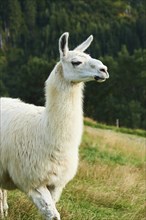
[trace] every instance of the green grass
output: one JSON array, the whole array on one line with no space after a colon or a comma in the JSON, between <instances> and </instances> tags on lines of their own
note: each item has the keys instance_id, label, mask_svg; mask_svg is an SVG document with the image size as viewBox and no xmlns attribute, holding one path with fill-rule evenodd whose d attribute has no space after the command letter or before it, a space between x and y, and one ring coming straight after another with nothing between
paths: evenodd
<instances>
[{"instance_id":1,"label":"green grass","mask_svg":"<svg viewBox=\"0 0 146 220\"><path fill-rule=\"evenodd\" d=\"M125 141L127 141L128 145L133 143L134 146L135 142L135 139L130 139L130 143L128 143L129 141L129 137L119 135L121 136L119 139L120 143L114 143L116 135L116 133L115 133L110 132L109 143L108 141L104 139L102 141L102 138L100 134L103 134L102 130L98 130L97 134L94 135L93 139L91 138L91 134L87 134L89 133L87 132L84 133L82 146L80 149L80 154L82 159L88 161L88 163L95 163L99 162L102 163L106 163L110 165L113 164L125 165L128 164L128 165L141 166L146 159L144 156L143 158L138 154L137 156L137 152L131 154L131 149L129 153L126 152L128 151L123 152L123 144L121 147L121 143L122 145L124 141L120 140L125 137ZM133 147L133 151L137 150L138 146L134 147ZM146 144L145 139L142 138L143 142L143 145ZM114 134L114 138L112 135ZM112 144L111 140L113 140Z\"/></svg>"},{"instance_id":2,"label":"green grass","mask_svg":"<svg viewBox=\"0 0 146 220\"><path fill-rule=\"evenodd\" d=\"M66 187L57 206L59 212L60 212L62 220L139 220L145 220L146 218L145 194L146 190L146 178L144 174L145 168L146 138L138 136L120 133L113 130L94 128L94 126L85 126L85 130L82 143L80 147L80 160L78 172L76 176ZM35 207L24 194L18 191L9 192L9 216L6 220L42 220L42 218Z\"/></svg>"}]
</instances>

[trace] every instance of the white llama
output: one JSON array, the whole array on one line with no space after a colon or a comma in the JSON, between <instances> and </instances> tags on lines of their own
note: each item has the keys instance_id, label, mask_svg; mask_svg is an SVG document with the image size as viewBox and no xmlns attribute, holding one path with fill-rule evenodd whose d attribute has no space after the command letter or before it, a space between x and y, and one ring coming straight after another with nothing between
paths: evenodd
<instances>
[{"instance_id":1,"label":"white llama","mask_svg":"<svg viewBox=\"0 0 146 220\"><path fill-rule=\"evenodd\" d=\"M64 33L59 40L60 61L57 64L46 81L46 90L45 88L46 102L45 107L39 107L22 102L18 99L4 98L1 99L1 135L0 158L0 188L7 190L19 189L29 196L42 214L46 220L51 220L53 219L60 220L60 216L54 204L59 200L62 190L68 182L73 178L76 173L78 164L78 148L80 144L83 128L83 117L82 104L83 84L88 81L95 80L99 82L105 81L109 76L107 71L107 67L98 60L92 58L83 52L88 48L93 39L92 35L84 42L72 51L68 50L68 33ZM7 215L6 191L0 190L1 216Z\"/></svg>"}]
</instances>

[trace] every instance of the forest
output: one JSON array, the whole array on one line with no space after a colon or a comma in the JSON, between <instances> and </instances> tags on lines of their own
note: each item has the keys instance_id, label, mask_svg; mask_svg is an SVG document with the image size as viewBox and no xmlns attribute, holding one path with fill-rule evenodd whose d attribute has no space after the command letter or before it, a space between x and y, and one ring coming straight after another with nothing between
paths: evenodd
<instances>
[{"instance_id":1,"label":"forest","mask_svg":"<svg viewBox=\"0 0 146 220\"><path fill-rule=\"evenodd\" d=\"M115 125L117 118L122 127L136 128L146 129L146 5L144 0L94 0L90 1L86 0L40 0L0 0L0 96L18 97L23 101L37 105L44 105L45 101L44 94L44 83L56 63L59 59L58 40L61 34L66 31L70 33L70 37L69 41L70 49L72 49L84 40L92 33L94 37L94 41L87 51L93 57L102 61L108 68L110 78L104 83L91 82L86 84L85 90L84 111L84 115L106 124Z\"/></svg>"}]
</instances>

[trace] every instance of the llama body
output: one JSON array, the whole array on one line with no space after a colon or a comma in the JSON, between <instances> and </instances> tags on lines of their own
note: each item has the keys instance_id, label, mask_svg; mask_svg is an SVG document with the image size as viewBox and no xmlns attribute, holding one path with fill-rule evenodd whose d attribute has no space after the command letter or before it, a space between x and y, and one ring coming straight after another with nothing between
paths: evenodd
<instances>
[{"instance_id":1,"label":"llama body","mask_svg":"<svg viewBox=\"0 0 146 220\"><path fill-rule=\"evenodd\" d=\"M11 99L7 98L1 99L2 113L2 122L4 125L2 132L2 140L5 146L0 150L0 158L6 170L0 170L0 180L3 180L2 188L11 189L17 187L26 193L28 193L30 188L39 187L42 183L45 185L60 185L64 186L75 174L77 168L78 156L78 146L80 142L82 130L81 112L79 121L79 116L74 113L77 112L72 110L76 108L73 104L73 99L76 97L72 97L72 103L68 102L66 97L65 99L69 109L69 112L64 108L62 112L59 106L57 110L63 113L55 113L55 116L52 108L52 117L46 121L47 113L45 108L32 105L26 104L16 99ZM3 113L7 111L7 116L5 119ZM6 181L9 177L8 186L6 186ZM78 94L69 94L72 96L76 95ZM53 96L58 102L58 98ZM8 107L3 109L3 105ZM60 104L63 100L59 100ZM10 138L6 138L8 134ZM66 119L68 122L66 125ZM64 177L64 180L60 179ZM72 116L70 113L71 110ZM59 103L55 104L59 105Z\"/></svg>"},{"instance_id":2,"label":"llama body","mask_svg":"<svg viewBox=\"0 0 146 220\"><path fill-rule=\"evenodd\" d=\"M39 107L21 102L19 99L3 98L1 100L1 123L2 127L1 132L0 163L0 187L9 190L17 188L26 193L33 201L40 211L44 216L46 220L60 219L60 215L56 209L55 204L58 200L65 185L73 178L76 173L78 164L78 148L80 144L83 128L82 96L83 90L83 82L95 79L104 81L108 76L106 68L99 60L98 63L99 72L94 70L97 66L97 61L82 52L84 50L89 46L92 40L90 37L82 44L77 48L74 55L74 51L68 51L68 33L64 33L60 38L59 45L61 61L56 65L46 82L46 90L45 88L46 102L45 107ZM89 72L88 64L90 66L90 72L96 72L96 74L87 74L79 76L82 72ZM79 74L74 75L79 65L83 63L84 62L84 66L81 66L79 70ZM89 59L88 63L84 61Z\"/></svg>"}]
</instances>

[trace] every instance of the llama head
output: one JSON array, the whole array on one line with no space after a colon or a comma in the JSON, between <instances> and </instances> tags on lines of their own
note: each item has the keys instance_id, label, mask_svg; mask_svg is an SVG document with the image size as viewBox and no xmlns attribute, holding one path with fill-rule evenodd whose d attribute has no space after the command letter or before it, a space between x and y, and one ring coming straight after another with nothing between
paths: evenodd
<instances>
[{"instance_id":1,"label":"llama head","mask_svg":"<svg viewBox=\"0 0 146 220\"><path fill-rule=\"evenodd\" d=\"M81 44L73 50L69 50L68 45L68 41L69 33L65 32L67 33L62 34L59 40L59 44L60 60L62 64L64 77L67 81L76 83L79 82L85 82L95 80L99 82L102 82L109 78L109 75L107 71L107 67L100 61L96 59L91 58L88 54L84 53L84 52L90 45L93 39L93 36L91 35Z\"/></svg>"}]
</instances>

